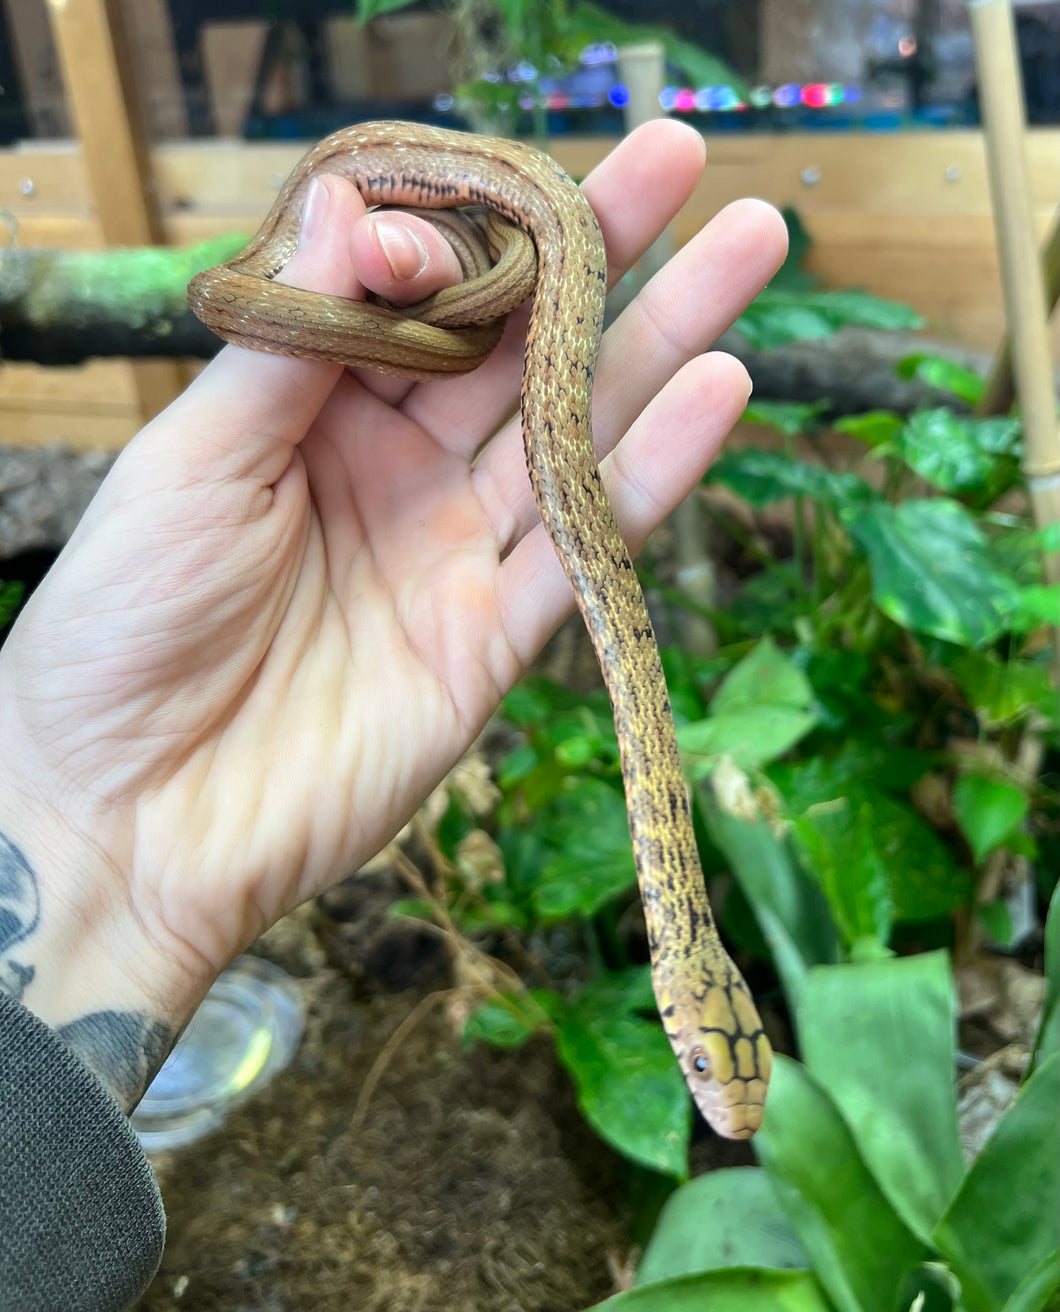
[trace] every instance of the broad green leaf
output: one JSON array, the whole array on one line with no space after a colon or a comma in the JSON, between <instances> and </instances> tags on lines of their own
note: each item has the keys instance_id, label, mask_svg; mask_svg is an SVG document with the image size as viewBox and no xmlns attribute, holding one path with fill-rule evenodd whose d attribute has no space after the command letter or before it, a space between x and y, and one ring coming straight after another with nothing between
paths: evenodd
<instances>
[{"instance_id":1,"label":"broad green leaf","mask_svg":"<svg viewBox=\"0 0 1060 1312\"><path fill-rule=\"evenodd\" d=\"M964 646L982 646L1002 633L1013 607L1017 590L1009 577L999 572L989 561L985 539L974 518L959 503L944 499L904 501L895 508L881 501L867 502L856 515L847 512L843 518L850 534L865 550L871 565L874 600L884 613L903 627Z\"/></svg>"},{"instance_id":2,"label":"broad green leaf","mask_svg":"<svg viewBox=\"0 0 1060 1312\"><path fill-rule=\"evenodd\" d=\"M1024 819L1028 809L1028 800L1024 791L1012 783L969 772L961 775L955 784L953 796L954 809L958 823L972 850L975 859L978 864L1008 837Z\"/></svg>"},{"instance_id":3,"label":"broad green leaf","mask_svg":"<svg viewBox=\"0 0 1060 1312\"><path fill-rule=\"evenodd\" d=\"M791 766L775 767L770 773L784 797L788 816L816 827L825 840L832 831L828 829L829 806L844 798L853 814L859 816L859 828L846 840L853 845L872 834L872 843L887 875L894 921L926 920L950 913L971 897L971 876L957 862L949 847L911 806L858 777L881 775L889 769L885 754L873 768L872 757L862 758L852 746L830 760L818 757ZM913 759L905 768L914 773L918 767ZM901 767L901 755L895 764Z\"/></svg>"},{"instance_id":4,"label":"broad green leaf","mask_svg":"<svg viewBox=\"0 0 1060 1312\"><path fill-rule=\"evenodd\" d=\"M632 1160L679 1179L688 1177L687 1151L691 1125L691 1103L682 1077L662 1027L628 1014L601 1015L592 1004L581 1008L574 1002L557 1017L556 1039L558 1056L574 1080L579 1110L598 1134L615 1149Z\"/></svg>"},{"instance_id":5,"label":"broad green leaf","mask_svg":"<svg viewBox=\"0 0 1060 1312\"><path fill-rule=\"evenodd\" d=\"M853 509L878 497L870 485L856 475L827 470L820 465L798 460L783 453L752 448L727 453L714 463L707 476L708 481L721 482L757 508L795 496L804 496L839 510L846 508Z\"/></svg>"},{"instance_id":6,"label":"broad green leaf","mask_svg":"<svg viewBox=\"0 0 1060 1312\"><path fill-rule=\"evenodd\" d=\"M806 1253L777 1202L768 1176L759 1168L745 1167L713 1170L683 1185L668 1198L637 1271L638 1285L699 1272L735 1267L806 1269L810 1266Z\"/></svg>"},{"instance_id":7,"label":"broad green leaf","mask_svg":"<svg viewBox=\"0 0 1060 1312\"><path fill-rule=\"evenodd\" d=\"M817 416L826 408L823 402L810 403L786 401L761 400L752 398L745 410L741 420L747 422L767 425L788 436L797 436L813 426Z\"/></svg>"},{"instance_id":8,"label":"broad green leaf","mask_svg":"<svg viewBox=\"0 0 1060 1312\"><path fill-rule=\"evenodd\" d=\"M1023 1087L970 1168L948 1210L935 1230L935 1244L958 1273L969 1312L992 1312L1014 1294L1028 1273L1055 1251L1057 1244L1057 1215L1060 1210L1060 1056L1054 1055L1040 1065Z\"/></svg>"},{"instance_id":9,"label":"broad green leaf","mask_svg":"<svg viewBox=\"0 0 1060 1312\"><path fill-rule=\"evenodd\" d=\"M813 712L765 704L714 715L694 723L680 726L677 731L678 743L692 779L702 778L712 770L719 757L727 756L742 768L748 769L768 763L782 756L815 727L817 720Z\"/></svg>"},{"instance_id":10,"label":"broad green leaf","mask_svg":"<svg viewBox=\"0 0 1060 1312\"><path fill-rule=\"evenodd\" d=\"M832 914L848 948L860 939L873 938L884 946L889 942L893 917L893 905L887 869L877 845L872 806L862 799L852 801L840 797L836 802L813 808L793 823L795 844L803 865L813 873L828 901Z\"/></svg>"},{"instance_id":11,"label":"broad green leaf","mask_svg":"<svg viewBox=\"0 0 1060 1312\"><path fill-rule=\"evenodd\" d=\"M530 744L522 744L511 751L502 760L497 771L497 783L503 789L510 788L528 775L538 765L538 754Z\"/></svg>"},{"instance_id":12,"label":"broad green leaf","mask_svg":"<svg viewBox=\"0 0 1060 1312\"><path fill-rule=\"evenodd\" d=\"M956 1002L948 958L936 951L907 958L813 969L806 982L798 1012L799 1039L807 1070L828 1092L852 1133L863 1160L904 1222L926 1241L960 1183L964 1170L957 1123L954 1079Z\"/></svg>"},{"instance_id":13,"label":"broad green leaf","mask_svg":"<svg viewBox=\"0 0 1060 1312\"><path fill-rule=\"evenodd\" d=\"M893 441L904 426L904 419L893 411L879 410L839 418L834 425L837 430L852 435L870 447L876 447Z\"/></svg>"},{"instance_id":14,"label":"broad green leaf","mask_svg":"<svg viewBox=\"0 0 1060 1312\"><path fill-rule=\"evenodd\" d=\"M728 861L734 875L752 909L784 987L790 1008L796 1007L809 967L837 961L839 952L838 935L823 896L794 859L787 843L772 831L747 786L745 797L739 798L739 789L719 788L729 771L719 771L719 777L699 789L701 806L711 840Z\"/></svg>"},{"instance_id":15,"label":"broad green leaf","mask_svg":"<svg viewBox=\"0 0 1060 1312\"><path fill-rule=\"evenodd\" d=\"M949 663L952 672L972 707L987 728L994 728L1021 719L1035 710L1051 719L1056 720L1057 693L1053 680L1045 665L1025 660L1003 660L994 653L962 651L956 654Z\"/></svg>"},{"instance_id":16,"label":"broad green leaf","mask_svg":"<svg viewBox=\"0 0 1060 1312\"><path fill-rule=\"evenodd\" d=\"M771 1178L778 1200L811 1259L815 1273L839 1312L893 1312L909 1272L930 1254L900 1218L870 1172L845 1121L823 1087L799 1064L779 1054L775 1060L767 1114L753 1142L759 1161Z\"/></svg>"},{"instance_id":17,"label":"broad green leaf","mask_svg":"<svg viewBox=\"0 0 1060 1312\"><path fill-rule=\"evenodd\" d=\"M590 1312L834 1312L812 1273L746 1269L737 1269L692 1275L639 1286L609 1298Z\"/></svg>"},{"instance_id":18,"label":"broad green leaf","mask_svg":"<svg viewBox=\"0 0 1060 1312\"><path fill-rule=\"evenodd\" d=\"M917 378L935 388L949 392L971 406L976 406L981 398L985 386L984 381L975 371L942 356L924 353L919 353L905 357L896 367L897 376L908 379Z\"/></svg>"},{"instance_id":19,"label":"broad green leaf","mask_svg":"<svg viewBox=\"0 0 1060 1312\"><path fill-rule=\"evenodd\" d=\"M768 633L756 645L726 676L711 700L710 709L713 714L751 707L784 706L805 710L813 701L813 690L806 676L776 645Z\"/></svg>"},{"instance_id":20,"label":"broad green leaf","mask_svg":"<svg viewBox=\"0 0 1060 1312\"><path fill-rule=\"evenodd\" d=\"M1002 1312L1055 1312L1060 1305L1060 1250L1054 1249L1027 1273L1005 1303Z\"/></svg>"},{"instance_id":21,"label":"broad green leaf","mask_svg":"<svg viewBox=\"0 0 1060 1312\"><path fill-rule=\"evenodd\" d=\"M997 497L1013 481L1017 473L1021 431L1018 420L1007 418L980 419L959 415L946 408L916 411L891 443L894 450L917 474L942 491L957 494L981 492Z\"/></svg>"},{"instance_id":22,"label":"broad green leaf","mask_svg":"<svg viewBox=\"0 0 1060 1312\"><path fill-rule=\"evenodd\" d=\"M1045 927L1045 976L1046 986L1041 1020L1031 1057L1030 1070L1058 1050L1058 1013L1060 1009L1060 883L1052 892Z\"/></svg>"},{"instance_id":23,"label":"broad green leaf","mask_svg":"<svg viewBox=\"0 0 1060 1312\"><path fill-rule=\"evenodd\" d=\"M592 916L613 897L631 888L636 878L624 801L621 794L601 780L583 776L572 779L571 784L537 820L552 853L545 862L533 893L534 906L542 919L553 920L575 915Z\"/></svg>"},{"instance_id":24,"label":"broad green leaf","mask_svg":"<svg viewBox=\"0 0 1060 1312\"><path fill-rule=\"evenodd\" d=\"M793 291L774 285L764 290L736 321L735 326L757 350L771 350L795 340L826 338L848 323L883 329L912 329L923 325L920 317L909 307L858 291Z\"/></svg>"}]
</instances>

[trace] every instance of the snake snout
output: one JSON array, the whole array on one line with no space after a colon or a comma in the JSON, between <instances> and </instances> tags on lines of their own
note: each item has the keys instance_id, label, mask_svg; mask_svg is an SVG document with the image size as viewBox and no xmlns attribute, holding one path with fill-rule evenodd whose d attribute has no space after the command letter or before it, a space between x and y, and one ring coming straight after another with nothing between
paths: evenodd
<instances>
[{"instance_id":1,"label":"snake snout","mask_svg":"<svg viewBox=\"0 0 1060 1312\"><path fill-rule=\"evenodd\" d=\"M683 1021L669 1035L696 1106L718 1135L733 1139L749 1139L761 1125L772 1062L772 1051L752 1003L743 990L712 989L700 1007L684 1010Z\"/></svg>"}]
</instances>

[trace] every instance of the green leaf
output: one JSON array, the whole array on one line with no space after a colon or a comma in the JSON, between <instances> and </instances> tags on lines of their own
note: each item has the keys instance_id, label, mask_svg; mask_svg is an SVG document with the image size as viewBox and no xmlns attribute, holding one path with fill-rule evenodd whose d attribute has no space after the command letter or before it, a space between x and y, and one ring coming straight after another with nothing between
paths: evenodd
<instances>
[{"instance_id":1,"label":"green leaf","mask_svg":"<svg viewBox=\"0 0 1060 1312\"><path fill-rule=\"evenodd\" d=\"M805 676L767 634L725 678L711 701L709 718L678 727L678 741L694 778L703 776L713 768L716 758L725 754L744 769L777 759L816 725L816 716L806 709L813 699L813 691Z\"/></svg>"},{"instance_id":2,"label":"green leaf","mask_svg":"<svg viewBox=\"0 0 1060 1312\"><path fill-rule=\"evenodd\" d=\"M947 391L973 407L979 403L985 387L984 380L976 372L945 357L924 353L908 355L897 364L896 373L906 379L916 378L937 389Z\"/></svg>"},{"instance_id":3,"label":"green leaf","mask_svg":"<svg viewBox=\"0 0 1060 1312\"><path fill-rule=\"evenodd\" d=\"M24 585L20 582L6 582L0 581L0 628L7 624L17 609L24 592Z\"/></svg>"},{"instance_id":4,"label":"green leaf","mask_svg":"<svg viewBox=\"0 0 1060 1312\"><path fill-rule=\"evenodd\" d=\"M806 709L813 701L813 690L805 675L776 645L770 636L766 635L756 645L731 671L722 682L710 702L711 713L717 713L767 705Z\"/></svg>"},{"instance_id":5,"label":"green leaf","mask_svg":"<svg viewBox=\"0 0 1060 1312\"><path fill-rule=\"evenodd\" d=\"M463 1036L466 1042L481 1040L495 1047L512 1048L521 1046L548 1021L548 1016L555 1011L559 1001L558 995L546 990L533 990L526 994L508 993L485 1001L467 1020Z\"/></svg>"},{"instance_id":6,"label":"green leaf","mask_svg":"<svg viewBox=\"0 0 1060 1312\"><path fill-rule=\"evenodd\" d=\"M713 1170L682 1185L667 1200L637 1272L638 1285L703 1271L735 1267L807 1269L810 1261L777 1202L768 1176L759 1168L743 1167Z\"/></svg>"},{"instance_id":7,"label":"green leaf","mask_svg":"<svg viewBox=\"0 0 1060 1312\"><path fill-rule=\"evenodd\" d=\"M957 821L971 848L977 864L1002 843L1023 820L1028 811L1028 800L1023 790L1009 782L969 772L961 775L954 786L953 800Z\"/></svg>"},{"instance_id":8,"label":"green leaf","mask_svg":"<svg viewBox=\"0 0 1060 1312\"><path fill-rule=\"evenodd\" d=\"M586 1005L570 1004L557 1019L556 1043L558 1055L575 1082L579 1110L597 1133L616 1150L632 1160L679 1179L687 1178L687 1151L691 1125L691 1105L684 1081L661 1026L627 1014L600 1014L591 998Z\"/></svg>"},{"instance_id":9,"label":"green leaf","mask_svg":"<svg viewBox=\"0 0 1060 1312\"><path fill-rule=\"evenodd\" d=\"M527 776L538 765L538 754L531 744L523 744L515 748L504 757L497 770L497 783L503 789L510 788Z\"/></svg>"},{"instance_id":10,"label":"green leaf","mask_svg":"<svg viewBox=\"0 0 1060 1312\"><path fill-rule=\"evenodd\" d=\"M795 340L829 337L845 325L852 324L883 329L914 329L923 325L920 317L909 307L858 291L793 291L774 285L762 292L734 324L756 350L774 349Z\"/></svg>"},{"instance_id":11,"label":"green leaf","mask_svg":"<svg viewBox=\"0 0 1060 1312\"><path fill-rule=\"evenodd\" d=\"M926 1241L963 1178L964 1168L958 1131L954 1088L956 1002L948 958L936 951L902 959L817 968L808 975L798 1012L798 1033L807 1070L828 1092L852 1133L862 1158L906 1226Z\"/></svg>"},{"instance_id":12,"label":"green leaf","mask_svg":"<svg viewBox=\"0 0 1060 1312\"><path fill-rule=\"evenodd\" d=\"M815 426L815 420L827 408L823 402L810 403L785 401L761 400L752 398L742 415L742 421L766 425L788 436L797 436Z\"/></svg>"},{"instance_id":13,"label":"green leaf","mask_svg":"<svg viewBox=\"0 0 1060 1312\"><path fill-rule=\"evenodd\" d=\"M1005 660L990 652L961 651L949 661L950 669L975 712L987 728L993 729L1022 719L1034 710L1055 721L1057 697L1053 680L1044 665L1029 661Z\"/></svg>"},{"instance_id":14,"label":"green leaf","mask_svg":"<svg viewBox=\"0 0 1060 1312\"><path fill-rule=\"evenodd\" d=\"M742 768L747 769L762 765L779 758L813 729L818 721L812 712L767 705L714 715L692 724L680 726L677 731L678 743L692 779L702 778L713 769L719 757L726 756Z\"/></svg>"},{"instance_id":15,"label":"green leaf","mask_svg":"<svg viewBox=\"0 0 1060 1312\"><path fill-rule=\"evenodd\" d=\"M1005 1303L1002 1312L1055 1312L1060 1303L1056 1297L1060 1292L1060 1250L1055 1249L1029 1271Z\"/></svg>"},{"instance_id":16,"label":"green leaf","mask_svg":"<svg viewBox=\"0 0 1060 1312\"><path fill-rule=\"evenodd\" d=\"M798 460L783 453L750 448L728 452L712 465L706 481L721 482L757 508L795 496L804 496L839 510L857 511L858 506L878 498L870 485L856 475L831 471L818 465Z\"/></svg>"},{"instance_id":17,"label":"green leaf","mask_svg":"<svg viewBox=\"0 0 1060 1312\"><path fill-rule=\"evenodd\" d=\"M816 1276L840 1312L893 1312L909 1271L929 1256L925 1247L900 1219L866 1165L848 1126L822 1086L799 1064L779 1054L775 1059L768 1112L752 1144L774 1187L778 1200L811 1259Z\"/></svg>"},{"instance_id":18,"label":"green leaf","mask_svg":"<svg viewBox=\"0 0 1060 1312\"><path fill-rule=\"evenodd\" d=\"M1017 473L1021 430L1018 420L1007 418L978 419L957 415L945 408L914 412L892 442L893 448L916 473L942 491L959 494L981 491L992 496L999 495L1014 479Z\"/></svg>"},{"instance_id":19,"label":"green leaf","mask_svg":"<svg viewBox=\"0 0 1060 1312\"><path fill-rule=\"evenodd\" d=\"M356 0L358 22L365 23L376 17L408 7L415 0Z\"/></svg>"},{"instance_id":20,"label":"green leaf","mask_svg":"<svg viewBox=\"0 0 1060 1312\"><path fill-rule=\"evenodd\" d=\"M1029 1272L1053 1253L1057 1246L1056 1219L1060 1204L1060 1055L1043 1062L1021 1089L968 1172L933 1238L959 1276L969 1312L991 1312L1013 1295Z\"/></svg>"},{"instance_id":21,"label":"green leaf","mask_svg":"<svg viewBox=\"0 0 1060 1312\"><path fill-rule=\"evenodd\" d=\"M894 921L922 921L948 914L969 900L972 880L933 828L908 804L864 780L885 777L890 769L886 752L874 758L850 744L832 760L818 757L787 767L774 767L771 773L786 802L785 812L800 824L800 841L805 845L807 827L816 831L823 842L845 843L851 858L872 863L863 846L870 841L886 873ZM838 832L829 807L844 798L858 826L846 838ZM900 752L895 758L894 778L900 780L902 768L914 775L923 769L915 754L908 763ZM842 864L830 862L829 876L842 879ZM816 849L806 849L807 861L815 857ZM842 898L841 886L835 896ZM851 924L863 923L856 917Z\"/></svg>"},{"instance_id":22,"label":"green leaf","mask_svg":"<svg viewBox=\"0 0 1060 1312\"><path fill-rule=\"evenodd\" d=\"M892 411L880 410L839 418L834 425L837 430L852 435L872 447L880 446L891 442L896 439L905 424L903 418Z\"/></svg>"},{"instance_id":23,"label":"green leaf","mask_svg":"<svg viewBox=\"0 0 1060 1312\"><path fill-rule=\"evenodd\" d=\"M701 806L711 840L728 861L770 949L791 1008L796 1007L809 967L838 960L838 935L822 895L793 858L789 846L775 834L762 815L747 785L745 797L739 798L739 789L718 787L726 780L722 771L712 783L699 788Z\"/></svg>"},{"instance_id":24,"label":"green leaf","mask_svg":"<svg viewBox=\"0 0 1060 1312\"><path fill-rule=\"evenodd\" d=\"M591 916L614 897L632 887L636 877L624 800L619 792L601 780L583 776L570 779L568 788L539 816L538 823L552 851L542 867L532 898L538 915L544 920L557 920L573 915Z\"/></svg>"},{"instance_id":25,"label":"green leaf","mask_svg":"<svg viewBox=\"0 0 1060 1312\"><path fill-rule=\"evenodd\" d=\"M888 874L877 844L872 806L863 799L838 798L835 802L812 809L792 824L796 847L804 867L812 872L820 885L848 948L860 939L873 938L884 946L889 942L893 915L893 907Z\"/></svg>"},{"instance_id":26,"label":"green leaf","mask_svg":"<svg viewBox=\"0 0 1060 1312\"><path fill-rule=\"evenodd\" d=\"M1060 883L1053 890L1046 919L1044 939L1046 989L1043 1001L1042 1016L1028 1070L1032 1070L1058 1048L1058 1011L1060 1007Z\"/></svg>"},{"instance_id":27,"label":"green leaf","mask_svg":"<svg viewBox=\"0 0 1060 1312\"><path fill-rule=\"evenodd\" d=\"M1017 590L1008 617L1008 627L1016 633L1026 633L1041 625L1060 626L1060 594L1054 584L1024 585Z\"/></svg>"},{"instance_id":28,"label":"green leaf","mask_svg":"<svg viewBox=\"0 0 1060 1312\"><path fill-rule=\"evenodd\" d=\"M893 507L881 501L866 502L857 515L845 513L843 519L850 534L865 550L871 565L874 600L883 612L903 627L964 646L983 646L1003 632L1017 593L1011 579L991 565L984 537L974 518L959 503L945 499L909 500Z\"/></svg>"},{"instance_id":29,"label":"green leaf","mask_svg":"<svg viewBox=\"0 0 1060 1312\"><path fill-rule=\"evenodd\" d=\"M591 1312L834 1312L813 1275L808 1272L785 1272L766 1270L738 1269L686 1276L636 1287L598 1304Z\"/></svg>"}]
</instances>

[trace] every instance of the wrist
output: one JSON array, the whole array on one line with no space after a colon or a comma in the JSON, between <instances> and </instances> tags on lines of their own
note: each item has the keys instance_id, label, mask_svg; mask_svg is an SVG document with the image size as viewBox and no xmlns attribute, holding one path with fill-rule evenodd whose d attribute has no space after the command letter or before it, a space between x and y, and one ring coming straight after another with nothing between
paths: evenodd
<instances>
[{"instance_id":1,"label":"wrist","mask_svg":"<svg viewBox=\"0 0 1060 1312\"><path fill-rule=\"evenodd\" d=\"M12 752L0 768L0 986L52 1027L95 1073L127 1112L137 1104L210 982L205 967L189 968L184 954L138 914L131 892L133 882L119 864L123 840L121 822L61 793L55 782L21 769L11 772Z\"/></svg>"}]
</instances>

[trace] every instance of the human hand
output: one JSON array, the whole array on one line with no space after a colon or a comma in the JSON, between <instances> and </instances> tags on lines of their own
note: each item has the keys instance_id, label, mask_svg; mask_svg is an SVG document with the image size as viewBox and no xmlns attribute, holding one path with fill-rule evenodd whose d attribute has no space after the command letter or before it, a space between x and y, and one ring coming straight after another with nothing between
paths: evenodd
<instances>
[{"instance_id":1,"label":"human hand","mask_svg":"<svg viewBox=\"0 0 1060 1312\"><path fill-rule=\"evenodd\" d=\"M7 747L0 828L26 857L40 900L36 926L17 935L7 956L35 974L23 997L45 1020L96 1045L117 1022L85 1026L86 1016L120 1017L119 1060L96 1058L121 1099L130 1107L216 974L275 919L355 868L385 844L466 748L572 604L570 589L535 512L515 410L526 313L513 315L499 349L476 373L454 381L417 384L226 348L194 384L125 449L55 568L26 609L0 656L0 717ZM746 201L727 208L672 260L605 336L597 373L593 423L606 484L632 549L695 484L748 398L746 371L729 356L700 354L770 278L785 253L784 225L770 206ZM411 218L370 219L351 184L327 178L283 279L309 289L361 296L364 284L392 299L415 301L458 277L449 247ZM618 279L685 202L702 171L702 139L682 125L659 121L628 137L584 184L607 239L610 283ZM377 239L380 223L418 234L426 254L406 245L409 276L396 281ZM147 1058L120 1070L121 1049L139 1043Z\"/></svg>"}]
</instances>

